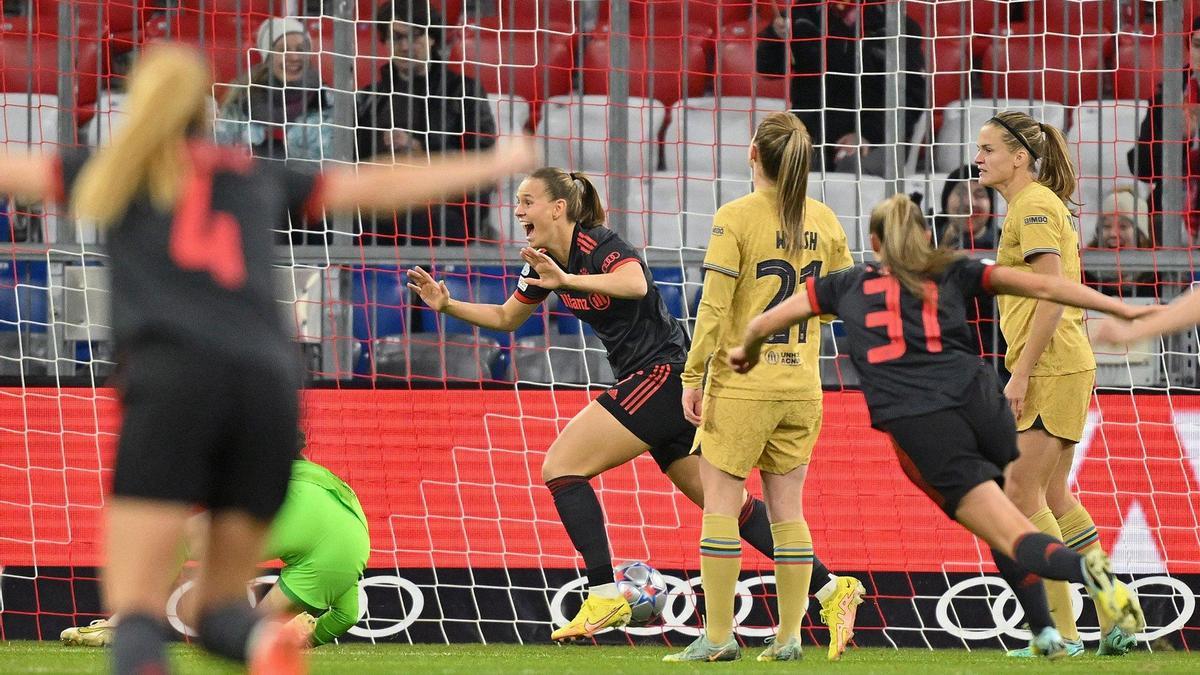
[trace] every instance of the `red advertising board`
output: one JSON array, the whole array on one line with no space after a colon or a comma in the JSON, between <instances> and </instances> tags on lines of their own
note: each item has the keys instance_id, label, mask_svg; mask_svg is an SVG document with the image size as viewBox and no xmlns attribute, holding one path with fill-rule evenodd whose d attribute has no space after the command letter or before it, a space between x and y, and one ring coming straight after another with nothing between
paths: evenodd
<instances>
[{"instance_id":1,"label":"red advertising board","mask_svg":"<svg viewBox=\"0 0 1200 675\"><path fill-rule=\"evenodd\" d=\"M371 522L373 549L371 568L573 568L576 558L540 478L540 463L557 432L590 397L578 391L433 390L313 390L304 392L304 426L310 441L310 456L345 478L358 493ZM108 482L119 412L111 390L0 389L0 564L8 566L98 566L102 489ZM1101 395L1095 400L1074 476L1077 485L1119 567L1124 556L1134 563L1174 573L1200 573L1200 397ZM863 399L856 391L826 394L825 424L805 489L805 507L819 554L832 569L918 572L978 570L988 555L970 536L954 525L904 478L884 437L870 429ZM664 569L696 569L700 511L675 491L648 456L596 479L606 511L615 558L647 560Z\"/></svg>"}]
</instances>

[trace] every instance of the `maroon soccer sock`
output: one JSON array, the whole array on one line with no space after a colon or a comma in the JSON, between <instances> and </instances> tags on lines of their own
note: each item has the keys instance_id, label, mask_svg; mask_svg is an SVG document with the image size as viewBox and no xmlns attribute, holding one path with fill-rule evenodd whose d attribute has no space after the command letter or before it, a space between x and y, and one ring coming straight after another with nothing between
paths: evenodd
<instances>
[{"instance_id":1,"label":"maroon soccer sock","mask_svg":"<svg viewBox=\"0 0 1200 675\"><path fill-rule=\"evenodd\" d=\"M1031 630L1035 636L1045 627L1054 626L1041 577L1024 569L1015 560L992 548L993 558L1001 576L1009 585L1023 610Z\"/></svg>"},{"instance_id":2,"label":"maroon soccer sock","mask_svg":"<svg viewBox=\"0 0 1200 675\"><path fill-rule=\"evenodd\" d=\"M1082 567L1082 556L1058 540L1044 533L1035 532L1023 535L1019 538L1014 548L1016 562L1023 568L1043 578L1073 582L1081 584L1085 583Z\"/></svg>"}]
</instances>

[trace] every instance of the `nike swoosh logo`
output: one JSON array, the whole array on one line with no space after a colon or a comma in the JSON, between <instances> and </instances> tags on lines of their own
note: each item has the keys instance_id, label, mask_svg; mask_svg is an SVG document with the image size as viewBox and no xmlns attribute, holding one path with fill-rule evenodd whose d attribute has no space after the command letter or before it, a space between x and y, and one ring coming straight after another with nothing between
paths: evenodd
<instances>
[{"instance_id":1,"label":"nike swoosh logo","mask_svg":"<svg viewBox=\"0 0 1200 675\"><path fill-rule=\"evenodd\" d=\"M620 611L621 607L616 607L599 621L594 623L587 621L584 624L584 631L589 634L596 630L604 627L610 619L611 619Z\"/></svg>"}]
</instances>

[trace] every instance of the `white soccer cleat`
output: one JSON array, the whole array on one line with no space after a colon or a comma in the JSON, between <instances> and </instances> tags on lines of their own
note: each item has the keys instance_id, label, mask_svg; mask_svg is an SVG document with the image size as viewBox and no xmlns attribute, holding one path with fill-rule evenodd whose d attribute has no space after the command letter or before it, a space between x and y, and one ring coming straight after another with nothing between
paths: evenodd
<instances>
[{"instance_id":1,"label":"white soccer cleat","mask_svg":"<svg viewBox=\"0 0 1200 675\"><path fill-rule=\"evenodd\" d=\"M111 644L116 625L109 619L96 619L86 626L71 627L62 631L60 635L61 642L66 645L76 646L105 647Z\"/></svg>"}]
</instances>

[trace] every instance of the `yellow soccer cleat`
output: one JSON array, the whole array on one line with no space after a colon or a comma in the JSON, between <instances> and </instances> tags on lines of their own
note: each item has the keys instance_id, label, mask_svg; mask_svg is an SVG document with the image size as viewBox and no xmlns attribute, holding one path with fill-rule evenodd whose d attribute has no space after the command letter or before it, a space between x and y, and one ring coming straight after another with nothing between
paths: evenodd
<instances>
[{"instance_id":1,"label":"yellow soccer cleat","mask_svg":"<svg viewBox=\"0 0 1200 675\"><path fill-rule=\"evenodd\" d=\"M842 576L836 578L836 588L832 595L823 602L820 614L822 620L829 628L830 637L827 658L831 661L839 660L844 652L849 641L853 637L857 606L862 603L865 590L861 583L854 577Z\"/></svg>"},{"instance_id":2,"label":"yellow soccer cleat","mask_svg":"<svg viewBox=\"0 0 1200 675\"><path fill-rule=\"evenodd\" d=\"M96 619L86 626L72 627L63 630L60 635L61 642L66 645L77 646L105 647L110 645L115 631L115 623L108 619Z\"/></svg>"},{"instance_id":3,"label":"yellow soccer cleat","mask_svg":"<svg viewBox=\"0 0 1200 675\"><path fill-rule=\"evenodd\" d=\"M626 599L622 596L610 598L589 594L574 619L566 625L559 628L552 633L551 639L555 641L567 641L591 637L598 632L607 628L627 625L631 616L631 609Z\"/></svg>"},{"instance_id":4,"label":"yellow soccer cleat","mask_svg":"<svg viewBox=\"0 0 1200 675\"><path fill-rule=\"evenodd\" d=\"M1097 611L1101 616L1101 625L1114 625L1124 636L1131 637L1145 629L1145 618L1137 595L1124 584L1113 576L1109 559L1102 550L1094 549L1086 554L1082 562L1085 579L1085 586L1094 601Z\"/></svg>"}]
</instances>

